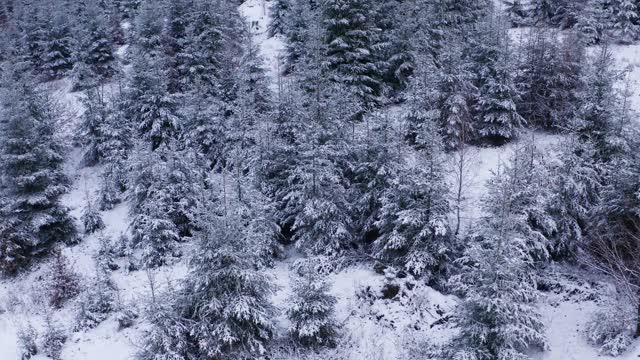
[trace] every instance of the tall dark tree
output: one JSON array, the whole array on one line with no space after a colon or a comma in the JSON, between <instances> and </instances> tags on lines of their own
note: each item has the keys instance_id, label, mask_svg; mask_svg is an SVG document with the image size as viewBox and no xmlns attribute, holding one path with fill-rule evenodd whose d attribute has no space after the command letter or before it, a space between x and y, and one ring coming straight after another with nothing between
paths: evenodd
<instances>
[{"instance_id":1,"label":"tall dark tree","mask_svg":"<svg viewBox=\"0 0 640 360\"><path fill-rule=\"evenodd\" d=\"M26 75L9 71L3 80L2 95L2 129L0 165L5 180L3 191L6 201L3 213L3 238L11 243L2 247L3 252L2 256L3 270L12 271L38 253L45 252L56 242L72 243L76 241L76 230L67 208L60 204L60 196L67 191L68 180L62 170L64 155L62 143L57 136L56 131L59 114L56 110L51 99Z\"/></svg>"}]
</instances>

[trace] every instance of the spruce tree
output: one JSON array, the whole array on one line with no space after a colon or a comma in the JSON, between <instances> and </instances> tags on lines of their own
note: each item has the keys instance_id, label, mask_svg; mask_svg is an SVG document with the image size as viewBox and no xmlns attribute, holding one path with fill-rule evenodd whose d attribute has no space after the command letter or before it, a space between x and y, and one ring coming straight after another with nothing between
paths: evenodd
<instances>
[{"instance_id":1,"label":"spruce tree","mask_svg":"<svg viewBox=\"0 0 640 360\"><path fill-rule=\"evenodd\" d=\"M512 27L520 27L526 25L529 16L526 8L522 1L523 0L503 0L504 11L511 24Z\"/></svg>"},{"instance_id":2,"label":"spruce tree","mask_svg":"<svg viewBox=\"0 0 640 360\"><path fill-rule=\"evenodd\" d=\"M8 70L2 89L2 131L0 161L3 176L12 181L6 182L3 190L6 203L3 231L6 237L13 243L5 247L5 261L12 262L11 258L29 260L34 254L45 251L56 242L72 243L76 241L76 230L66 208L60 204L60 196L67 191L68 180L63 172L64 153L62 144L55 132L58 115L50 98L27 76Z\"/></svg>"},{"instance_id":3,"label":"spruce tree","mask_svg":"<svg viewBox=\"0 0 640 360\"><path fill-rule=\"evenodd\" d=\"M265 354L267 342L273 337L274 331L272 320L274 310L267 300L272 291L269 277L256 268L257 260L254 250L256 245L247 234L247 226L251 219L244 216L243 205L231 192L226 192L228 174L224 173L218 198L214 207L205 212L206 216L202 222L202 229L198 236L198 250L191 262L191 274L182 288L178 290L173 308L159 312L153 306L154 327L140 354L140 359L154 359L161 355L167 357L177 353L184 357L220 359L250 358Z\"/></svg>"},{"instance_id":4,"label":"spruce tree","mask_svg":"<svg viewBox=\"0 0 640 360\"><path fill-rule=\"evenodd\" d=\"M168 190L167 181L168 170L166 161L161 157L167 155L145 149L138 149L133 167L133 178L131 179L132 195L130 211L133 217L132 224L132 247L142 249L142 262L145 267L156 267L166 263L168 255L170 255L175 247L176 242L180 240L179 230L170 217L170 207L172 203L172 197Z\"/></svg>"},{"instance_id":5,"label":"spruce tree","mask_svg":"<svg viewBox=\"0 0 640 360\"><path fill-rule=\"evenodd\" d=\"M578 94L579 107L573 124L574 130L580 133L582 137L590 139L596 147L599 158L604 160L614 151L610 139L611 131L613 127L612 121L616 118L620 107L620 98L615 88L616 82L620 80L621 74L614 67L613 55L608 46L604 44L595 55L590 57L582 77L583 88Z\"/></svg>"},{"instance_id":6,"label":"spruce tree","mask_svg":"<svg viewBox=\"0 0 640 360\"><path fill-rule=\"evenodd\" d=\"M444 175L444 148L436 125L432 122L424 122L416 139L420 144L420 154L416 165L403 164L390 180L380 197L381 207L378 219L375 224L379 230L379 236L372 245L377 257L382 258L402 267L417 276L423 276L429 281L436 280L444 270L443 266L452 247L450 242L451 236L447 218L450 211L447 195L448 192Z\"/></svg>"},{"instance_id":7,"label":"spruce tree","mask_svg":"<svg viewBox=\"0 0 640 360\"><path fill-rule=\"evenodd\" d=\"M78 30L79 39L75 50L74 59L75 63L73 73L77 80L76 89L82 89L92 86L94 82L100 82L113 76L115 72L114 59L114 51L112 41L106 24L106 20L104 14L94 2L89 2L82 12L80 20L80 26Z\"/></svg>"},{"instance_id":8,"label":"spruce tree","mask_svg":"<svg viewBox=\"0 0 640 360\"><path fill-rule=\"evenodd\" d=\"M612 5L614 17L613 22L613 36L619 43L626 44L630 44L638 38L640 34L640 29L638 24L639 20L637 4L632 0L615 0Z\"/></svg>"},{"instance_id":9,"label":"spruce tree","mask_svg":"<svg viewBox=\"0 0 640 360\"><path fill-rule=\"evenodd\" d=\"M584 49L576 37L570 34L560 40L557 33L546 30L535 29L529 33L523 45L524 56L520 64L516 81L521 92L520 101L516 104L519 112L530 126L548 129L563 129L569 125L569 121L575 114L577 101L576 97L580 87L580 72L584 57Z\"/></svg>"},{"instance_id":10,"label":"spruce tree","mask_svg":"<svg viewBox=\"0 0 640 360\"><path fill-rule=\"evenodd\" d=\"M590 215L598 202L602 179L602 168L597 162L596 153L592 142L583 140L574 135L570 135L569 139L561 144L558 160L549 164L549 173L554 174L551 186L552 190L548 203L548 210L557 226L551 238L551 255L555 260L572 259L577 255L579 249L584 243Z\"/></svg>"},{"instance_id":11,"label":"spruce tree","mask_svg":"<svg viewBox=\"0 0 640 360\"><path fill-rule=\"evenodd\" d=\"M288 26L287 22L290 16L287 11L290 11L290 3L298 0L277 0L271 5L270 12L270 16L271 20L268 28L269 36L284 35L288 32Z\"/></svg>"},{"instance_id":12,"label":"spruce tree","mask_svg":"<svg viewBox=\"0 0 640 360\"><path fill-rule=\"evenodd\" d=\"M483 218L475 235L459 262L462 266L461 273L452 278L454 288L465 296L456 313L456 319L461 330L459 335L446 347L443 355L447 358L496 359L523 359L526 351L533 346L546 347L546 340L543 332L544 326L535 306L536 294L535 278L533 273L534 259L531 254L531 242L536 240L529 231L522 231L527 228L526 219L522 217L521 186L522 177L526 175L522 172L526 164L520 154L516 154L511 165L505 167L496 173L488 185L489 192L484 201L483 207L487 215Z\"/></svg>"},{"instance_id":13,"label":"spruce tree","mask_svg":"<svg viewBox=\"0 0 640 360\"><path fill-rule=\"evenodd\" d=\"M326 51L326 67L331 70L329 74L334 81L347 86L359 98L363 110L366 111L380 102L380 98L385 87L381 80L384 73L384 65L377 57L378 51L381 47L379 30L373 21L373 8L369 0L329 0L323 3Z\"/></svg>"},{"instance_id":14,"label":"spruce tree","mask_svg":"<svg viewBox=\"0 0 640 360\"><path fill-rule=\"evenodd\" d=\"M518 112L516 104L520 98L514 82L513 74L515 70L510 61L512 57L509 40L504 29L494 26L498 19L489 19L478 26L476 34L471 36L469 49L471 65L476 91L472 100L474 114L477 120L476 128L478 135L491 141L507 141L517 136L519 128L523 127L525 121Z\"/></svg>"},{"instance_id":15,"label":"spruce tree","mask_svg":"<svg viewBox=\"0 0 640 360\"><path fill-rule=\"evenodd\" d=\"M45 72L48 79L58 79L67 74L73 66L72 54L73 50L72 46L71 29L69 25L70 20L63 12L59 10L54 10L52 17L47 24L47 28L46 37L42 45L43 49L42 60L43 71Z\"/></svg>"},{"instance_id":16,"label":"spruce tree","mask_svg":"<svg viewBox=\"0 0 640 360\"><path fill-rule=\"evenodd\" d=\"M304 346L314 347L323 346L334 346L336 342L337 330L337 325L334 318L334 307L337 300L332 295L328 294L329 286L328 282L312 270L306 270L302 277L294 283L294 294L292 297L291 305L287 312L288 316L292 323L289 329L289 331L295 341Z\"/></svg>"}]
</instances>

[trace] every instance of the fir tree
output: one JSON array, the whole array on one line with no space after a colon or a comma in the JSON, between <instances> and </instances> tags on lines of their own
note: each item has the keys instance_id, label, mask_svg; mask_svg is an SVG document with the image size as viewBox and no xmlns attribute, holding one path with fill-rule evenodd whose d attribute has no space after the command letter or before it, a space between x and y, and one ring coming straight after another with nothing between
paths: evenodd
<instances>
[{"instance_id":1,"label":"fir tree","mask_svg":"<svg viewBox=\"0 0 640 360\"><path fill-rule=\"evenodd\" d=\"M601 168L596 162L594 147L590 141L580 141L576 136L572 136L561 146L559 160L549 164L549 174L556 174L552 179L552 189L548 204L549 212L554 219L556 228L551 239L551 255L556 260L576 257L579 247L583 245L588 223L588 219L594 207L598 201L601 185Z\"/></svg>"},{"instance_id":2,"label":"fir tree","mask_svg":"<svg viewBox=\"0 0 640 360\"><path fill-rule=\"evenodd\" d=\"M514 83L513 74L515 70L510 62L510 43L503 29L497 28L493 25L497 20L491 19L477 27L477 35L473 36L470 46L471 60L475 86L477 91L473 99L474 113L477 118L477 132L481 137L497 141L509 140L517 136L519 129L526 123L517 110L516 104L519 99L519 95Z\"/></svg>"},{"instance_id":3,"label":"fir tree","mask_svg":"<svg viewBox=\"0 0 640 360\"><path fill-rule=\"evenodd\" d=\"M42 60L42 65L48 79L58 79L67 74L73 66L72 55L72 48L71 29L69 25L69 18L64 15L61 11L57 10L53 13L52 19L47 24L47 30L46 37L42 45L43 49Z\"/></svg>"},{"instance_id":4,"label":"fir tree","mask_svg":"<svg viewBox=\"0 0 640 360\"><path fill-rule=\"evenodd\" d=\"M504 11L511 24L512 27L518 27L523 26L527 24L527 20L529 16L526 8L523 4L521 0L503 0L504 7Z\"/></svg>"},{"instance_id":5,"label":"fir tree","mask_svg":"<svg viewBox=\"0 0 640 360\"><path fill-rule=\"evenodd\" d=\"M293 0L276 0L271 6L270 10L270 14L271 20L268 28L269 36L284 35L288 32L288 26L287 22L289 18L290 4Z\"/></svg>"},{"instance_id":6,"label":"fir tree","mask_svg":"<svg viewBox=\"0 0 640 360\"><path fill-rule=\"evenodd\" d=\"M191 261L191 277L177 295L180 300L175 302L174 309L159 313L154 307L154 327L140 355L140 359L150 359L177 354L188 357L203 357L215 359L228 359L260 356L266 352L266 344L273 336L274 330L271 320L274 311L267 299L272 290L268 277L256 269L255 244L247 238L246 227L251 219L243 217L238 198L231 198L232 193L226 193L227 181L223 181L220 201L216 208L207 211L207 220L203 221L198 244L199 250Z\"/></svg>"},{"instance_id":7,"label":"fir tree","mask_svg":"<svg viewBox=\"0 0 640 360\"><path fill-rule=\"evenodd\" d=\"M2 132L0 160L3 175L12 181L7 183L3 191L8 202L5 209L5 235L15 243L7 246L11 255L3 254L12 258L27 260L34 254L45 250L56 242L73 243L76 239L76 230L66 208L60 205L60 196L66 192L68 181L62 170L64 157L61 142L56 136L55 129L58 118L50 98L31 81L8 71L6 80L12 80L2 88Z\"/></svg>"},{"instance_id":8,"label":"fir tree","mask_svg":"<svg viewBox=\"0 0 640 360\"><path fill-rule=\"evenodd\" d=\"M290 333L295 340L303 346L335 346L337 333L337 325L334 319L334 308L336 301L334 297L328 294L329 285L325 279L309 270L305 272L302 278L297 280L294 284L294 295L291 302L292 304L287 312L288 316L292 323L289 329Z\"/></svg>"},{"instance_id":9,"label":"fir tree","mask_svg":"<svg viewBox=\"0 0 640 360\"><path fill-rule=\"evenodd\" d=\"M520 65L519 74L516 80L521 92L520 100L517 104L518 112L522 115L529 125L549 129L562 129L568 126L569 121L575 114L577 101L576 96L580 86L580 71L584 56L584 49L576 38L570 35L558 41L558 34L540 30L535 30L530 33L525 41L524 48L525 55Z\"/></svg>"},{"instance_id":10,"label":"fir tree","mask_svg":"<svg viewBox=\"0 0 640 360\"><path fill-rule=\"evenodd\" d=\"M614 14L613 24L614 38L619 42L623 44L630 44L638 38L640 29L638 23L639 19L637 5L633 0L615 0L612 5Z\"/></svg>"},{"instance_id":11,"label":"fir tree","mask_svg":"<svg viewBox=\"0 0 640 360\"><path fill-rule=\"evenodd\" d=\"M330 75L336 82L349 86L351 91L360 99L362 108L365 111L380 102L380 96L384 89L384 85L381 81L384 71L384 66L376 57L379 48L384 45L379 42L379 29L374 28L372 8L369 0L328 0L323 4L324 8L325 43L327 44L326 65L331 71Z\"/></svg>"},{"instance_id":12,"label":"fir tree","mask_svg":"<svg viewBox=\"0 0 640 360\"><path fill-rule=\"evenodd\" d=\"M604 45L599 50L597 54L590 58L582 77L582 81L584 85L578 95L579 106L573 125L576 131L580 133L582 137L590 139L594 143L600 159L606 159L614 150L610 141L611 130L613 126L612 121L620 109L620 99L614 87L617 81L621 79L622 74L615 69L613 55L608 47Z\"/></svg>"},{"instance_id":13,"label":"fir tree","mask_svg":"<svg viewBox=\"0 0 640 360\"><path fill-rule=\"evenodd\" d=\"M148 150L139 150L133 167L132 190L131 212L133 216L132 225L133 232L132 247L142 249L142 263L147 267L153 267L165 264L168 256L175 247L175 242L180 240L179 231L169 215L172 200L171 195L167 190L167 177L168 171L167 164L158 152L152 152Z\"/></svg>"},{"instance_id":14,"label":"fir tree","mask_svg":"<svg viewBox=\"0 0 640 360\"><path fill-rule=\"evenodd\" d=\"M489 184L489 192L485 200L484 207L488 214L482 221L475 238L459 261L462 266L461 274L453 278L454 287L465 296L457 311L456 318L461 328L460 334L445 350L444 356L448 358L495 359L522 359L530 346L546 347L546 340L543 331L544 326L535 307L536 291L535 278L532 272L534 259L531 255L530 242L535 239L529 231L523 231L526 227L526 219L522 217L521 198L518 194L521 190L523 164L517 153L511 165L496 173Z\"/></svg>"},{"instance_id":15,"label":"fir tree","mask_svg":"<svg viewBox=\"0 0 640 360\"><path fill-rule=\"evenodd\" d=\"M74 57L75 64L74 73L78 78L89 77L89 81L100 81L111 78L115 72L113 46L106 24L106 20L103 13L94 2L89 2L82 14L81 20L80 37ZM88 87L92 84L90 82L86 84L78 83L76 87L80 89L84 87Z\"/></svg>"}]
</instances>

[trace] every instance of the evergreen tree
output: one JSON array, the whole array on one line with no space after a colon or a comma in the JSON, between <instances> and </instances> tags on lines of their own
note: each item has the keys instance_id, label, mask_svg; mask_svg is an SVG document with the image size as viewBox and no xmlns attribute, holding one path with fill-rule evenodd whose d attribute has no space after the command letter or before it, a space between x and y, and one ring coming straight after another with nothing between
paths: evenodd
<instances>
[{"instance_id":1,"label":"evergreen tree","mask_svg":"<svg viewBox=\"0 0 640 360\"><path fill-rule=\"evenodd\" d=\"M53 16L47 23L47 28L46 37L42 45L43 49L42 60L43 69L48 79L58 79L65 75L73 67L71 29L69 25L69 19L63 12L58 9L54 9Z\"/></svg>"},{"instance_id":2,"label":"evergreen tree","mask_svg":"<svg viewBox=\"0 0 640 360\"><path fill-rule=\"evenodd\" d=\"M167 190L167 179L168 171L167 164L160 153L139 149L135 160L131 182L132 190L132 198L130 211L133 217L132 224L133 233L132 240L132 247L142 249L142 264L147 267L154 267L166 263L166 256L170 254L175 246L175 242L180 241L179 230L172 220L169 213L172 200L171 195Z\"/></svg>"},{"instance_id":3,"label":"evergreen tree","mask_svg":"<svg viewBox=\"0 0 640 360\"><path fill-rule=\"evenodd\" d=\"M167 93L168 80L164 71L156 67L148 68L149 57L142 57L135 60L133 64L133 75L130 80L129 87L126 91L127 101L130 105L127 110L127 115L136 126L139 134L150 143L151 149L155 150L162 146L167 147L178 137L178 132L182 125L179 113L179 105L177 95Z\"/></svg>"},{"instance_id":4,"label":"evergreen tree","mask_svg":"<svg viewBox=\"0 0 640 360\"><path fill-rule=\"evenodd\" d=\"M633 0L614 0L612 6L614 15L613 24L614 38L619 42L623 44L629 44L636 40L640 34L640 29L638 23L639 19L637 5Z\"/></svg>"},{"instance_id":5,"label":"evergreen tree","mask_svg":"<svg viewBox=\"0 0 640 360\"><path fill-rule=\"evenodd\" d=\"M107 118L111 109L110 108L105 97L104 87L93 87L86 91L82 100L85 110L82 116L82 122L79 129L79 136L87 149L83 156L83 163L88 166L94 166L103 160L104 156L101 149L106 139L103 131L106 126Z\"/></svg>"},{"instance_id":6,"label":"evergreen tree","mask_svg":"<svg viewBox=\"0 0 640 360\"><path fill-rule=\"evenodd\" d=\"M288 12L290 9L290 3L298 0L276 0L271 6L270 10L270 14L271 20L268 28L269 36L284 35L288 32L288 26L287 22L290 16L289 16Z\"/></svg>"},{"instance_id":7,"label":"evergreen tree","mask_svg":"<svg viewBox=\"0 0 640 360\"><path fill-rule=\"evenodd\" d=\"M181 91L182 87L180 83L185 59L184 51L187 44L188 30L189 25L193 18L188 15L190 10L187 2L183 0L169 1L167 12L167 22L164 29L165 49L168 58L169 76L169 90L173 93Z\"/></svg>"},{"instance_id":8,"label":"evergreen tree","mask_svg":"<svg viewBox=\"0 0 640 360\"><path fill-rule=\"evenodd\" d=\"M79 37L74 56L74 64L73 74L76 79L76 88L79 89L90 87L96 82L111 78L115 72L114 63L114 53L112 41L106 24L106 20L104 14L94 2L88 2L81 15L80 22L81 26L78 31Z\"/></svg>"},{"instance_id":9,"label":"evergreen tree","mask_svg":"<svg viewBox=\"0 0 640 360\"><path fill-rule=\"evenodd\" d=\"M81 219L84 226L84 230L85 234L90 234L102 229L106 226L105 225L102 219L101 215L98 210L90 199L87 199L87 203L83 210Z\"/></svg>"},{"instance_id":10,"label":"evergreen tree","mask_svg":"<svg viewBox=\"0 0 640 360\"><path fill-rule=\"evenodd\" d=\"M372 7L369 0L328 0L323 4L324 8L325 43L327 44L326 61L326 66L331 70L330 75L335 82L349 86L350 91L359 98L363 110L366 111L380 102L380 98L386 85L381 82L386 67L377 57L378 51L381 47L379 29L374 26Z\"/></svg>"},{"instance_id":11,"label":"evergreen tree","mask_svg":"<svg viewBox=\"0 0 640 360\"><path fill-rule=\"evenodd\" d=\"M494 26L498 19L490 19L478 26L476 35L471 36L469 51L472 63L471 67L474 74L474 85L477 90L473 99L474 113L478 123L476 126L478 134L483 138L500 141L509 140L517 136L518 130L525 122L518 112L516 104L519 99L519 95L514 83L513 74L515 70L510 62L511 54L509 39L503 30Z\"/></svg>"},{"instance_id":12,"label":"evergreen tree","mask_svg":"<svg viewBox=\"0 0 640 360\"><path fill-rule=\"evenodd\" d=\"M329 284L319 275L312 272L312 270L307 270L302 277L294 283L294 294L291 300L292 304L287 312L292 324L289 329L290 335L299 343L304 346L334 346L336 342L336 331L337 325L334 319L334 308L336 301L334 297L328 294Z\"/></svg>"},{"instance_id":13,"label":"evergreen tree","mask_svg":"<svg viewBox=\"0 0 640 360\"><path fill-rule=\"evenodd\" d=\"M420 145L421 156L418 164L412 166L405 164L392 178L380 198L381 206L379 218L375 223L380 235L373 244L376 256L401 266L417 276L423 276L430 281L435 280L444 271L443 266L451 249L451 236L447 218L450 211L444 174L443 146L436 125L432 122L424 122L417 139Z\"/></svg>"},{"instance_id":14,"label":"evergreen tree","mask_svg":"<svg viewBox=\"0 0 640 360\"><path fill-rule=\"evenodd\" d=\"M602 179L600 166L596 162L594 147L590 141L579 140L576 136L571 136L561 147L558 161L549 164L549 173L556 175L552 178L551 195L548 201L549 212L554 219L556 228L551 239L551 254L554 259L570 259L577 255L578 248L584 244L584 239L592 210L598 202Z\"/></svg>"},{"instance_id":15,"label":"evergreen tree","mask_svg":"<svg viewBox=\"0 0 640 360\"><path fill-rule=\"evenodd\" d=\"M601 43L607 35L607 32L610 24L608 10L606 9L607 5L607 0L587 0L587 1L584 7L577 17L576 29L580 35L580 40L586 45L592 45Z\"/></svg>"},{"instance_id":16,"label":"evergreen tree","mask_svg":"<svg viewBox=\"0 0 640 360\"><path fill-rule=\"evenodd\" d=\"M5 247L9 252L3 254L8 262L21 258L28 260L36 253L44 251L56 242L72 243L76 241L76 230L66 208L60 205L59 198L67 189L68 180L64 174L62 168L64 158L62 145L55 132L58 115L50 98L29 79L27 75L19 75L12 71L8 71L2 89L2 136L1 140L0 164L3 176L12 181L5 182L4 191L7 201L3 228L7 239L14 243Z\"/></svg>"},{"instance_id":17,"label":"evergreen tree","mask_svg":"<svg viewBox=\"0 0 640 360\"><path fill-rule=\"evenodd\" d=\"M530 6L531 15L533 19L536 24L551 24L553 20L556 16L560 7L559 4L559 0L532 0Z\"/></svg>"},{"instance_id":18,"label":"evergreen tree","mask_svg":"<svg viewBox=\"0 0 640 360\"><path fill-rule=\"evenodd\" d=\"M460 260L462 266L461 273L452 279L455 287L465 297L457 310L456 319L461 328L460 334L445 350L444 356L448 358L493 359L523 359L528 348L532 346L546 347L546 340L543 331L544 327L535 306L536 286L532 270L534 259L531 255L531 241L536 241L529 231L522 231L527 227L526 218L522 217L521 207L522 181L524 176L522 159L517 153L510 166L506 166L494 175L488 186L489 192L483 206L487 214L483 219L476 235Z\"/></svg>"},{"instance_id":19,"label":"evergreen tree","mask_svg":"<svg viewBox=\"0 0 640 360\"><path fill-rule=\"evenodd\" d=\"M527 10L525 6L521 0L503 0L504 11L511 24L512 27L520 27L526 25L529 16Z\"/></svg>"},{"instance_id":20,"label":"evergreen tree","mask_svg":"<svg viewBox=\"0 0 640 360\"><path fill-rule=\"evenodd\" d=\"M166 357L178 353L185 357L224 359L246 358L265 354L265 344L272 338L274 330L271 320L274 310L267 300L272 291L269 278L256 268L255 244L250 241L246 231L250 218L243 217L242 204L226 190L226 181L222 182L221 198L216 207L206 212L208 216L202 223L202 231L198 234L199 248L191 263L191 276L179 292L173 309L165 312L166 316L154 322L154 327L140 355L140 359L154 359L160 356Z\"/></svg>"},{"instance_id":21,"label":"evergreen tree","mask_svg":"<svg viewBox=\"0 0 640 360\"><path fill-rule=\"evenodd\" d=\"M516 81L522 94L520 100L517 104L518 111L524 118L530 126L539 127L546 129L562 129L567 127L570 119L575 115L577 101L576 97L580 87L580 72L584 57L584 50L575 37L570 35L559 39L557 34L542 30L535 30L529 33L524 45L524 57L521 61L520 67Z\"/></svg>"},{"instance_id":22,"label":"evergreen tree","mask_svg":"<svg viewBox=\"0 0 640 360\"><path fill-rule=\"evenodd\" d=\"M617 114L620 110L620 99L614 87L616 82L620 80L623 73L618 72L614 67L613 55L608 47L604 44L595 56L590 57L582 77L583 88L578 95L579 106L573 123L575 130L580 133L582 137L590 139L594 143L600 159L606 159L614 150L610 141L611 130L613 126L612 120L617 118Z\"/></svg>"},{"instance_id":23,"label":"evergreen tree","mask_svg":"<svg viewBox=\"0 0 640 360\"><path fill-rule=\"evenodd\" d=\"M122 195L127 188L128 176L127 172L128 168L127 163L133 146L132 139L134 132L132 123L132 119L127 118L125 108L128 108L128 102L124 92L120 91L110 102L110 110L106 112L107 116L100 125L98 133L100 134L101 141L96 143L97 147L96 153L101 154L104 165L103 170L101 175L102 179L99 197L99 205L102 210L110 209L122 200Z\"/></svg>"}]
</instances>

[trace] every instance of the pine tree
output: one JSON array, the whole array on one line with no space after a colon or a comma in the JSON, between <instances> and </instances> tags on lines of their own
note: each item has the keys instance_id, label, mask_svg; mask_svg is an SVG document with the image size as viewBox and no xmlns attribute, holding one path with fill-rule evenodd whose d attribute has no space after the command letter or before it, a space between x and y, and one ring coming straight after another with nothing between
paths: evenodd
<instances>
[{"instance_id":1,"label":"pine tree","mask_svg":"<svg viewBox=\"0 0 640 360\"><path fill-rule=\"evenodd\" d=\"M640 29L638 23L639 20L637 4L632 0L615 0L612 6L614 15L613 24L614 38L619 42L623 44L629 44L636 40L640 34Z\"/></svg>"},{"instance_id":2,"label":"pine tree","mask_svg":"<svg viewBox=\"0 0 640 360\"><path fill-rule=\"evenodd\" d=\"M577 101L576 97L580 87L580 72L584 57L584 49L575 36L570 35L560 40L557 33L540 30L535 30L530 33L525 41L523 50L525 54L520 66L516 81L521 92L520 101L516 104L519 112L530 126L548 129L562 129L567 127L569 121L575 114Z\"/></svg>"},{"instance_id":3,"label":"pine tree","mask_svg":"<svg viewBox=\"0 0 640 360\"><path fill-rule=\"evenodd\" d=\"M451 236L447 218L450 211L444 174L444 149L436 125L428 120L423 123L417 138L420 145L420 155L417 165L403 164L390 180L380 197L381 207L378 219L375 224L380 234L373 245L376 256L403 267L417 276L424 276L428 281L435 280L439 276L451 248L450 240Z\"/></svg>"},{"instance_id":4,"label":"pine tree","mask_svg":"<svg viewBox=\"0 0 640 360\"><path fill-rule=\"evenodd\" d=\"M289 329L289 332L296 341L302 345L314 347L321 346L335 346L337 333L337 325L334 318L334 307L337 299L328 293L329 283L319 275L309 270L304 273L302 278L298 279L294 284L294 294L291 300L291 305L287 312L289 318L292 324Z\"/></svg>"},{"instance_id":5,"label":"pine tree","mask_svg":"<svg viewBox=\"0 0 640 360\"><path fill-rule=\"evenodd\" d=\"M598 54L590 58L582 77L582 81L584 85L578 95L579 106L573 124L576 130L581 136L589 139L594 143L600 159L605 159L612 153L613 149L609 138L613 127L612 120L616 118L616 114L620 109L620 99L614 87L621 75L614 67L613 53L605 44L599 49Z\"/></svg>"},{"instance_id":6,"label":"pine tree","mask_svg":"<svg viewBox=\"0 0 640 360\"><path fill-rule=\"evenodd\" d=\"M182 353L181 357L204 357L214 359L245 358L259 356L265 353L266 343L273 337L274 329L271 320L274 310L267 300L272 290L269 278L256 267L255 245L247 238L246 227L251 219L243 216L242 205L227 189L226 172L223 176L220 197L215 207L206 212L207 216L202 222L202 230L198 235L198 250L191 262L191 274L183 288L178 291L173 309L160 312L153 306L154 327L140 355L140 359L154 359L160 356L166 357Z\"/></svg>"},{"instance_id":7,"label":"pine tree","mask_svg":"<svg viewBox=\"0 0 640 360\"><path fill-rule=\"evenodd\" d=\"M349 86L350 90L359 98L363 110L366 111L380 102L380 98L385 87L381 80L384 73L384 66L377 58L378 49L384 45L379 42L379 29L374 28L372 8L369 0L328 0L323 4L324 10L325 41L327 45L326 60L326 67L331 70L330 75L335 82Z\"/></svg>"},{"instance_id":8,"label":"pine tree","mask_svg":"<svg viewBox=\"0 0 640 360\"><path fill-rule=\"evenodd\" d=\"M456 313L456 319L461 329L460 335L454 339L445 350L444 356L448 358L493 359L522 359L530 346L546 347L546 340L543 331L544 327L535 306L536 292L535 278L532 271L534 259L531 255L531 241L537 242L529 231L522 231L527 227L526 218L522 217L522 186L524 164L517 153L510 165L497 172L489 183L489 192L483 206L487 214L482 220L476 235L459 261L462 266L461 273L452 279L454 287L465 296Z\"/></svg>"},{"instance_id":9,"label":"pine tree","mask_svg":"<svg viewBox=\"0 0 640 360\"><path fill-rule=\"evenodd\" d=\"M514 83L513 74L515 70L510 62L511 54L509 39L503 29L496 28L494 24L498 19L491 19L479 25L475 35L471 36L470 49L471 67L474 74L474 85L477 90L472 102L474 106L474 114L477 119L477 132L481 137L491 140L503 141L512 139L517 136L519 128L523 126L525 122L522 116L518 113L516 104L519 99L519 95Z\"/></svg>"},{"instance_id":10,"label":"pine tree","mask_svg":"<svg viewBox=\"0 0 640 360\"><path fill-rule=\"evenodd\" d=\"M67 74L73 66L72 53L73 51L72 46L71 29L69 25L69 19L64 13L59 10L54 10L53 17L48 21L46 37L43 41L42 65L48 79L58 79Z\"/></svg>"},{"instance_id":11,"label":"pine tree","mask_svg":"<svg viewBox=\"0 0 640 360\"><path fill-rule=\"evenodd\" d=\"M130 211L133 217L132 223L133 235L131 240L133 247L142 249L142 262L145 267L155 267L165 264L168 256L175 247L175 242L180 240L179 231L169 215L172 200L171 195L168 191L167 184L168 167L166 162L158 152L139 149L133 167L133 176L131 180L132 192L132 198Z\"/></svg>"},{"instance_id":12,"label":"pine tree","mask_svg":"<svg viewBox=\"0 0 640 360\"><path fill-rule=\"evenodd\" d=\"M288 24L287 22L289 18L290 3L298 0L277 0L271 5L270 12L270 16L271 20L268 28L269 36L284 35L288 32Z\"/></svg>"},{"instance_id":13,"label":"pine tree","mask_svg":"<svg viewBox=\"0 0 640 360\"><path fill-rule=\"evenodd\" d=\"M13 242L4 249L10 249L6 261L12 262L12 258L29 260L34 253L45 251L55 242L73 243L76 239L76 230L66 208L60 205L59 198L67 189L68 180L61 169L64 158L61 141L56 137L55 129L58 118L51 99L29 79L16 74L11 71L7 72L1 95L2 104L2 131L0 161L3 176L12 180L7 182L3 192L8 202L6 206L4 224L5 236Z\"/></svg>"},{"instance_id":14,"label":"pine tree","mask_svg":"<svg viewBox=\"0 0 640 360\"><path fill-rule=\"evenodd\" d=\"M527 24L527 20L529 16L527 10L523 4L521 0L503 0L504 7L504 11L511 24L512 27L519 27L523 26Z\"/></svg>"}]
</instances>

